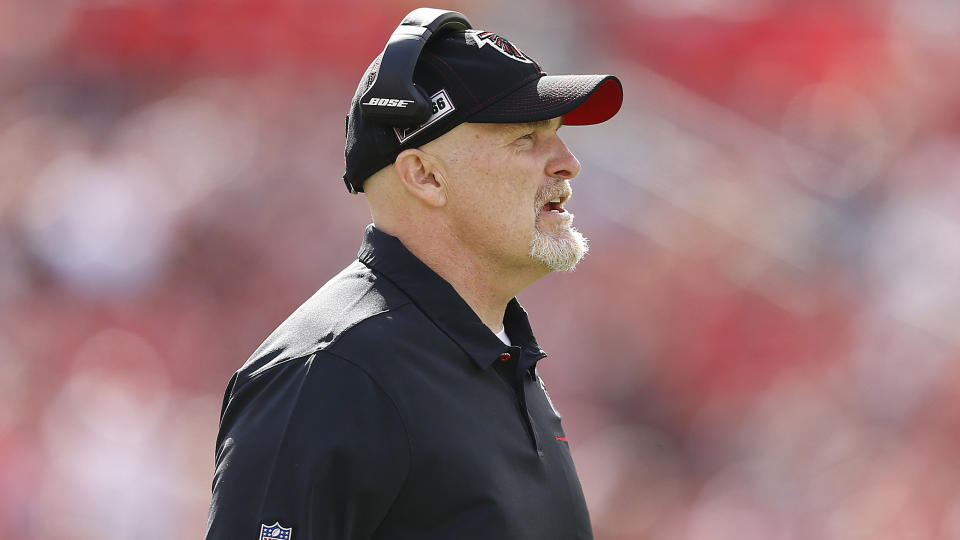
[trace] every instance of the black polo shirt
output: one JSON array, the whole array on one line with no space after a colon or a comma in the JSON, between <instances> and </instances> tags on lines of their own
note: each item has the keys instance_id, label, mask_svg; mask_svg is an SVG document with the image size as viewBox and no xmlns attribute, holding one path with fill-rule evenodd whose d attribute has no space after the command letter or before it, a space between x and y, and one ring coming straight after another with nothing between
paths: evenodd
<instances>
[{"instance_id":1,"label":"black polo shirt","mask_svg":"<svg viewBox=\"0 0 960 540\"><path fill-rule=\"evenodd\" d=\"M587 510L559 416L550 401L534 366L545 356L533 336L525 311L514 298L507 307L504 324L513 346L507 347L490 331L451 286L405 248L399 240L369 226L357 261L333 278L271 334L228 384L222 410L207 539L232 540L284 537L277 527L291 528L289 540L338 539L422 539L547 540L592 538Z\"/></svg>"}]
</instances>

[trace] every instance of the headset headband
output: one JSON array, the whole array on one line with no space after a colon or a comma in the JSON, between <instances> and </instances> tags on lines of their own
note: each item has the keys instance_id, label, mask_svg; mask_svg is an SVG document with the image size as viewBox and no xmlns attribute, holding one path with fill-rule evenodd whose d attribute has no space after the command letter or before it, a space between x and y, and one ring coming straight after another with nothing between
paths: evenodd
<instances>
[{"instance_id":1,"label":"headset headband","mask_svg":"<svg viewBox=\"0 0 960 540\"><path fill-rule=\"evenodd\" d=\"M399 127L409 127L421 124L429 118L431 111L430 101L425 92L414 84L413 75L419 56L425 45L434 37L445 31L472 29L471 25L467 18L459 12L428 8L419 8L410 12L402 21L387 42L374 83L362 96L360 106L362 116L378 122Z\"/></svg>"}]
</instances>

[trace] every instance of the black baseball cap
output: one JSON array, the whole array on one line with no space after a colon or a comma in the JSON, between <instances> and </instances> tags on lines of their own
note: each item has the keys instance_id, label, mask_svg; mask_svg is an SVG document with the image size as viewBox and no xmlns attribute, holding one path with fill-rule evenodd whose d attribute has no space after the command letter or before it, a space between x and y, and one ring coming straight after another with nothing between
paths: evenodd
<instances>
[{"instance_id":1,"label":"black baseball cap","mask_svg":"<svg viewBox=\"0 0 960 540\"><path fill-rule=\"evenodd\" d=\"M431 40L424 48L416 64L412 81L425 91L431 102L431 114L424 123L411 127L397 127L363 116L360 105L364 92L372 86L378 75L382 54L371 63L360 82L346 120L345 172L344 180L350 192L363 192L362 183L370 176L393 162L402 150L418 147L442 135L463 122L492 123L523 123L562 117L564 125L589 125L603 122L614 116L621 107L623 96L620 80L611 75L547 75L536 62L505 38L488 31L470 29L448 32Z\"/></svg>"}]
</instances>

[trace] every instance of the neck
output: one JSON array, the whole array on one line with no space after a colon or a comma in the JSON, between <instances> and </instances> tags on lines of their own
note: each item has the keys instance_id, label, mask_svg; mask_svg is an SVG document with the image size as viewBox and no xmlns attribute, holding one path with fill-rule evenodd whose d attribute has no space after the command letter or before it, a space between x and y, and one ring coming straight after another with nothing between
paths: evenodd
<instances>
[{"instance_id":1,"label":"neck","mask_svg":"<svg viewBox=\"0 0 960 540\"><path fill-rule=\"evenodd\" d=\"M507 303L527 286L549 272L545 270L536 269L534 265L527 269L503 268L492 261L486 260L467 249L450 234L444 234L442 230L439 234L426 235L418 234L405 235L392 233L418 258L450 284L493 333L503 330L503 320Z\"/></svg>"}]
</instances>

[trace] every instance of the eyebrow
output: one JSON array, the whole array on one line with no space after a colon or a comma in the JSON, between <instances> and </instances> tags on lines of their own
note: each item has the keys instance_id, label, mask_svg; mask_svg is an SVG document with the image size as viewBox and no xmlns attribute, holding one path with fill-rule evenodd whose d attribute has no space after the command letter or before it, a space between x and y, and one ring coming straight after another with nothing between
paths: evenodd
<instances>
[{"instance_id":1,"label":"eyebrow","mask_svg":"<svg viewBox=\"0 0 960 540\"><path fill-rule=\"evenodd\" d=\"M556 118L546 119L544 120L520 123L518 125L518 129L530 130L548 127L556 121L560 121L556 128L559 129L563 124L563 120L561 116Z\"/></svg>"}]
</instances>

